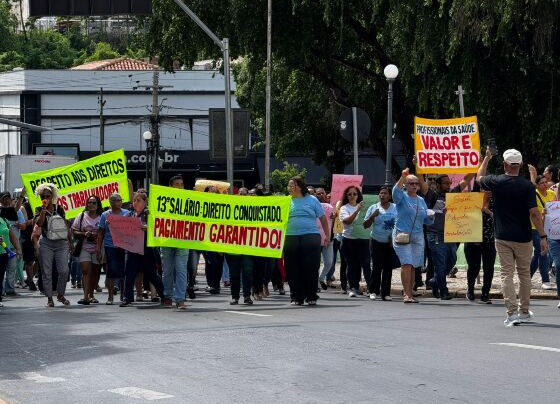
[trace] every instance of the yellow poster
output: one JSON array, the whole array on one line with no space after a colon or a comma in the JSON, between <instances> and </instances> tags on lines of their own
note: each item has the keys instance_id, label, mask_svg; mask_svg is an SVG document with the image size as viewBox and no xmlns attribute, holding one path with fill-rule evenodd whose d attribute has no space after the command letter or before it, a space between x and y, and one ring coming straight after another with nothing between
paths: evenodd
<instances>
[{"instance_id":1,"label":"yellow poster","mask_svg":"<svg viewBox=\"0 0 560 404\"><path fill-rule=\"evenodd\" d=\"M476 173L480 163L480 142L478 125L476 116L462 118L450 119L427 119L415 117L414 125L415 153L417 161L416 174L461 174Z\"/></svg>"},{"instance_id":2,"label":"yellow poster","mask_svg":"<svg viewBox=\"0 0 560 404\"><path fill-rule=\"evenodd\" d=\"M444 242L482 242L482 210L484 198L484 193L470 192L472 193L446 193L446 209L444 231Z\"/></svg>"},{"instance_id":3,"label":"yellow poster","mask_svg":"<svg viewBox=\"0 0 560 404\"><path fill-rule=\"evenodd\" d=\"M150 190L147 243L151 248L156 246L193 249L197 250L277 258L281 258L283 249L290 208L291 200L290 196L237 196L177 189L150 184Z\"/></svg>"}]
</instances>

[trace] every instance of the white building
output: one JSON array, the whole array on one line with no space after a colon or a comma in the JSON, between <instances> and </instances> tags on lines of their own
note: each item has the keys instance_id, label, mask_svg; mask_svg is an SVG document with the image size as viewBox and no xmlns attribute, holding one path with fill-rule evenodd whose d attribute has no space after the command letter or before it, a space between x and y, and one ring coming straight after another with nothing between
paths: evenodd
<instances>
[{"instance_id":1,"label":"white building","mask_svg":"<svg viewBox=\"0 0 560 404\"><path fill-rule=\"evenodd\" d=\"M46 132L32 132L0 124L0 154L30 154L34 152L33 144L71 144L79 146L80 157L85 158L100 152L100 112L99 95L102 87L104 100L105 133L104 140L106 152L124 147L132 167L142 173L145 150L145 143L142 136L143 132L150 129L150 117L152 105L152 90L146 87L152 85L153 71L149 70L124 71L120 70L21 70L0 74L0 116L49 128ZM225 108L224 77L218 71L180 71L169 73L161 71L159 75L161 113L160 118L161 148L174 156L167 158L177 164L191 165L198 160L200 164L209 164L209 108ZM232 94L232 106L238 109L238 104ZM121 65L130 61L120 59ZM167 167L172 171L179 166ZM236 90L233 81L232 91Z\"/></svg>"}]
</instances>

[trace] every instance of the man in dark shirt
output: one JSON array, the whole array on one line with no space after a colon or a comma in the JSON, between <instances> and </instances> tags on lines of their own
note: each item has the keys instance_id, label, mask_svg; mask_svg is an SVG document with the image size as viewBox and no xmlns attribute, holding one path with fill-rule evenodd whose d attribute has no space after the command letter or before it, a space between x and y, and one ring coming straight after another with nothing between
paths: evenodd
<instances>
[{"instance_id":1,"label":"man in dark shirt","mask_svg":"<svg viewBox=\"0 0 560 404\"><path fill-rule=\"evenodd\" d=\"M451 296L448 291L446 277L455 265L457 258L457 243L444 243L444 236L445 214L445 196L447 192L457 193L462 191L474 177L474 174L469 174L455 187L451 189L452 181L448 175L444 174L436 177L436 191L428 188L424 197L427 205L429 209L433 209L435 213L435 219L434 224L426 227L426 234L428 245L433 262L434 268L434 277L430 281L434 296L439 297L443 300L450 300Z\"/></svg>"},{"instance_id":2,"label":"man in dark shirt","mask_svg":"<svg viewBox=\"0 0 560 404\"><path fill-rule=\"evenodd\" d=\"M541 238L541 253L546 254L548 248L542 218L536 204L536 190L532 183L519 175L522 164L522 156L520 152L514 149L506 150L503 155L505 175L486 175L488 164L492 157L489 148L477 174L477 180L483 189L492 192L495 207L494 214L495 238L496 249L501 260L501 268L502 290L508 315L504 323L507 327L521 323L531 321L535 315L529 310L531 287L531 281L529 268L532 254L532 234L531 221L535 226ZM513 279L516 269L519 281L519 306Z\"/></svg>"}]
</instances>

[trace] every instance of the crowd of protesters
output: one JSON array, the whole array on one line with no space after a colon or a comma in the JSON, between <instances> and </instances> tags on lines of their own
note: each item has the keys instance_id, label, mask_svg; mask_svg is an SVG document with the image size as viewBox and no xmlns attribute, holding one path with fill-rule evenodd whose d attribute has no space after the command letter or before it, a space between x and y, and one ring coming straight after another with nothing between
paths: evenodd
<instances>
[{"instance_id":1,"label":"crowd of protesters","mask_svg":"<svg viewBox=\"0 0 560 404\"><path fill-rule=\"evenodd\" d=\"M418 288L424 286L441 300L451 300L446 280L456 268L458 243L445 243L444 234L447 192L484 192L482 242L463 243L467 265L467 300L475 301L475 283L482 267L483 281L480 302L489 304L496 257L500 257L502 288L507 314L505 326L533 320L534 315L529 309L532 275L539 269L543 289L556 289L560 297L560 282L555 286L551 281L552 266L560 268L560 240L547 240L543 224L547 202L559 200L559 192L553 168L548 166L541 175L529 164L530 181L519 174L524 161L518 151L510 149L503 154L503 175L487 175L487 167L493 156L488 149L477 174L467 174L454 188L448 175L433 177L415 176L406 168L393 188L384 186L378 191L379 202L366 207L360 186L350 186L345 189L339 202L334 206L330 203L330 194L323 188L308 187L301 177L293 177L288 183L291 205L282 259L278 259L168 247L148 248L145 237L143 254L128 252L114 245L111 235L111 219L116 216L135 217L143 230L147 230L149 191L139 188L132 196L132 202L123 207L122 195L114 194L109 197L110 207L104 211L99 196L90 196L83 212L71 221L66 220L64 208L57 204L58 190L53 184L40 184L35 191L43 205L33 211L23 192L14 200L8 192L0 194L0 303L2 295L15 295L15 285L33 291L37 289L47 298L47 307L54 307L56 301L64 306L72 304L66 297L67 284L84 291L77 303L83 305L98 304L95 294L101 292L100 275L105 272L106 304L111 305L120 297L119 307L127 307L145 299L182 310L187 308L186 301L196 299L198 262L203 258L208 294L223 294L223 287L229 287L230 305L237 305L243 296L243 304L250 305L271 295L269 284L280 295L285 295L284 282L288 282L291 305L317 305L319 293L333 287L336 264L340 257L339 287L350 299L363 295L362 278L369 300L390 301L393 269L400 267L404 303L418 303ZM262 185L258 184L253 189L239 188L236 194L248 198L269 196ZM173 176L168 183L171 188L185 189L182 176ZM371 230L369 240L356 236L354 230L358 226ZM513 281L516 271L519 281L519 303ZM217 193L218 189L210 184L204 192Z\"/></svg>"}]
</instances>

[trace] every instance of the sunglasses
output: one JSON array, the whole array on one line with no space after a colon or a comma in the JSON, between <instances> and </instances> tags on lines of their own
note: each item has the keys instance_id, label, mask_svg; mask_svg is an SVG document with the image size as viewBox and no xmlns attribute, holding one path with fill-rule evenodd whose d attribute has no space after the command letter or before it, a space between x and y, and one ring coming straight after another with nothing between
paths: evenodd
<instances>
[{"instance_id":1,"label":"sunglasses","mask_svg":"<svg viewBox=\"0 0 560 404\"><path fill-rule=\"evenodd\" d=\"M122 202L122 199L116 199L114 200L112 201L114 202Z\"/></svg>"},{"instance_id":2,"label":"sunglasses","mask_svg":"<svg viewBox=\"0 0 560 404\"><path fill-rule=\"evenodd\" d=\"M356 196L359 194L355 193L348 193L347 196Z\"/></svg>"},{"instance_id":3,"label":"sunglasses","mask_svg":"<svg viewBox=\"0 0 560 404\"><path fill-rule=\"evenodd\" d=\"M88 201L88 203L86 204L91 205L97 205L97 202L95 201Z\"/></svg>"},{"instance_id":4,"label":"sunglasses","mask_svg":"<svg viewBox=\"0 0 560 404\"><path fill-rule=\"evenodd\" d=\"M406 185L417 185L415 186L419 185L419 182L410 182Z\"/></svg>"},{"instance_id":5,"label":"sunglasses","mask_svg":"<svg viewBox=\"0 0 560 404\"><path fill-rule=\"evenodd\" d=\"M45 194L41 195L41 198L48 198L52 197L52 194Z\"/></svg>"}]
</instances>

